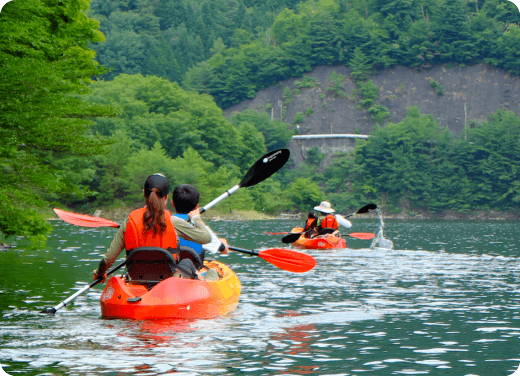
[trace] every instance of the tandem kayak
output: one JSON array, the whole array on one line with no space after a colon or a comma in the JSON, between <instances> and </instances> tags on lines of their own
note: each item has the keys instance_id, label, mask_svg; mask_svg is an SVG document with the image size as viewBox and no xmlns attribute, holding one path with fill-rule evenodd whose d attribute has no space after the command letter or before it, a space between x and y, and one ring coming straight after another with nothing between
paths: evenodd
<instances>
[{"instance_id":1,"label":"tandem kayak","mask_svg":"<svg viewBox=\"0 0 520 376\"><path fill-rule=\"evenodd\" d=\"M344 239L340 237L335 236L331 234L327 234L311 238L307 238L303 235L291 244L295 247L305 249L319 249L346 248L346 243ZM292 233L296 233L303 232L304 229L300 227L292 228Z\"/></svg>"},{"instance_id":2,"label":"tandem kayak","mask_svg":"<svg viewBox=\"0 0 520 376\"><path fill-rule=\"evenodd\" d=\"M217 261L205 261L204 266L218 270L221 277L218 281L207 281L170 277L158 283L150 289L141 284L132 284L119 276L110 278L107 285L100 298L101 310L103 318L144 319L163 319L167 318L184 319L207 318L223 315L232 311L237 307L241 288L241 283L233 271L227 266Z\"/></svg>"}]
</instances>

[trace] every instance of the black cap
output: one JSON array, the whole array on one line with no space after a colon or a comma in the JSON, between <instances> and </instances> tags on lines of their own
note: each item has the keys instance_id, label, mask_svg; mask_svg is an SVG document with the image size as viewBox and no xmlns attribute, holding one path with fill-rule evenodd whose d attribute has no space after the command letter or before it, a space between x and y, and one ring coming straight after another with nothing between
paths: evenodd
<instances>
[{"instance_id":1,"label":"black cap","mask_svg":"<svg viewBox=\"0 0 520 376\"><path fill-rule=\"evenodd\" d=\"M158 188L160 191L161 197L164 197L169 194L169 188L170 184L167 178L163 174L155 173L157 174L150 175L147 179L144 185L144 193L147 198L150 194L152 188Z\"/></svg>"}]
</instances>

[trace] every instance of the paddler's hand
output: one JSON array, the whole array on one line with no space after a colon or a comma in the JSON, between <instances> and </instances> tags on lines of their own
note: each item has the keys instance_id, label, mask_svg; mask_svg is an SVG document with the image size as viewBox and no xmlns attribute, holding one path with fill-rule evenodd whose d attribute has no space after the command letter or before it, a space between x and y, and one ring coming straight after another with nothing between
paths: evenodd
<instances>
[{"instance_id":1,"label":"paddler's hand","mask_svg":"<svg viewBox=\"0 0 520 376\"><path fill-rule=\"evenodd\" d=\"M99 278L98 271L96 268L94 271L93 269L93 281L97 280ZM105 283L105 282L107 278L106 272L104 275L103 273L103 278L101 282L101 283Z\"/></svg>"},{"instance_id":2,"label":"paddler's hand","mask_svg":"<svg viewBox=\"0 0 520 376\"><path fill-rule=\"evenodd\" d=\"M221 253L222 254L228 254L229 252L228 244L226 239L222 238L219 238L219 240L221 243L221 248L220 246L219 250ZM222 249L222 245L224 246Z\"/></svg>"},{"instance_id":3,"label":"paddler's hand","mask_svg":"<svg viewBox=\"0 0 520 376\"><path fill-rule=\"evenodd\" d=\"M188 213L188 216L190 220L194 217L197 216L201 217L200 216L199 204L198 206L197 204L197 207Z\"/></svg>"}]
</instances>

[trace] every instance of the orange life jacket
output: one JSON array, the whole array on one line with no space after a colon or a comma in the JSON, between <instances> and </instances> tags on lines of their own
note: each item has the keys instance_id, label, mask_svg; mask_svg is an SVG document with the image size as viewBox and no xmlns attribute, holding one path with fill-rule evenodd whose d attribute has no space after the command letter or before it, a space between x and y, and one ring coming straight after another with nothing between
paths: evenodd
<instances>
[{"instance_id":1,"label":"orange life jacket","mask_svg":"<svg viewBox=\"0 0 520 376\"><path fill-rule=\"evenodd\" d=\"M308 218L306 224L304 231L306 231L311 228L316 226L317 219L315 218Z\"/></svg>"},{"instance_id":2,"label":"orange life jacket","mask_svg":"<svg viewBox=\"0 0 520 376\"><path fill-rule=\"evenodd\" d=\"M176 232L171 220L171 214L168 210L164 210L166 229L165 231L161 232L159 226L157 226L158 230L155 235L153 230L146 231L143 222L143 217L146 210L146 207L139 209L135 210L130 213L127 223L124 236L125 246L127 253L135 248L144 247L158 247L166 249L177 249L178 245L178 240ZM178 260L178 254L173 254L175 259Z\"/></svg>"},{"instance_id":3,"label":"orange life jacket","mask_svg":"<svg viewBox=\"0 0 520 376\"><path fill-rule=\"evenodd\" d=\"M328 214L322 221L320 225L320 226L322 229L329 228L338 229L338 223L334 215L332 214Z\"/></svg>"}]
</instances>

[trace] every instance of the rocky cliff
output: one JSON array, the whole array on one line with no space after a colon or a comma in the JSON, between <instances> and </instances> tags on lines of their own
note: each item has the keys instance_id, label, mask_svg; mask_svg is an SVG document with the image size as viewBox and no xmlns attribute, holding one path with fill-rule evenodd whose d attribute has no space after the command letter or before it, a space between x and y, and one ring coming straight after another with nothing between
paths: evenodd
<instances>
[{"instance_id":1,"label":"rocky cliff","mask_svg":"<svg viewBox=\"0 0 520 376\"><path fill-rule=\"evenodd\" d=\"M423 114L430 114L436 118L442 126L446 126L458 137L464 132L465 126L473 121L482 122L489 114L501 109L510 110L520 116L520 78L487 64L459 67L453 64L444 64L419 71L399 66L381 72L370 78L379 88L379 99L374 103L384 106L389 110L391 122L400 122L406 115L407 107L418 106ZM299 124L301 134L342 134L351 133L370 134L375 124L366 109L359 109L359 96L353 95L356 86L348 77L352 71L345 66L321 66L313 69L307 76L314 79L314 86L310 88L298 87L294 81L302 81L302 78L292 78L260 91L253 99L244 101L225 110L225 115L246 109L267 110L275 118L291 124L299 111L305 115L305 120ZM342 80L344 95L338 96L327 90L333 72L346 77ZM285 87L289 87L293 93L296 88L300 93L294 94L283 115L283 96ZM432 80L442 86L442 94L436 93Z\"/></svg>"}]
</instances>

